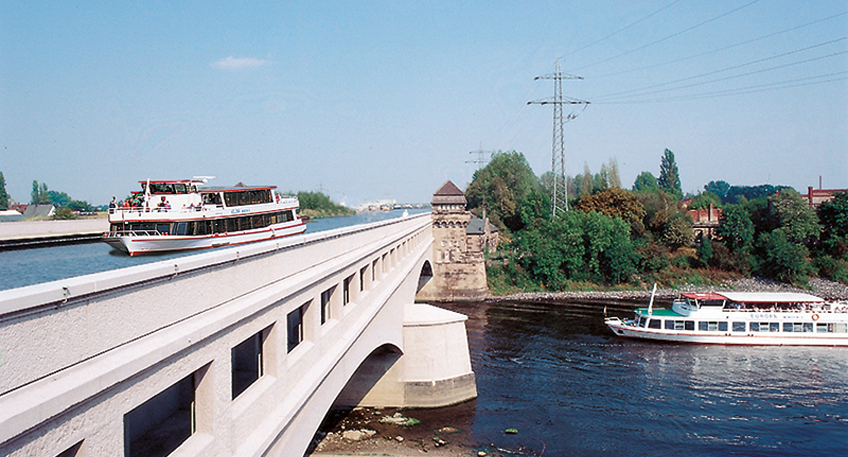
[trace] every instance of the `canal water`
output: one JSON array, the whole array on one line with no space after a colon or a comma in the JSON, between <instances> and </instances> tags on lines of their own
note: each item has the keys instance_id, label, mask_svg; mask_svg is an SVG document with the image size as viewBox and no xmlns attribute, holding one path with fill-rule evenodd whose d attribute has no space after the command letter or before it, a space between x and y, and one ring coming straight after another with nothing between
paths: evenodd
<instances>
[{"instance_id":1,"label":"canal water","mask_svg":"<svg viewBox=\"0 0 848 457\"><path fill-rule=\"evenodd\" d=\"M555 456L645 456L668 455L707 456L771 456L848 455L848 348L777 347L729 347L642 342L615 337L603 324L603 307L609 307L609 313L628 317L637 303L617 302L565 302L551 303L504 301L440 305L468 315L467 327L473 368L477 377L479 397L447 413L451 416L467 418L453 425L470 431L469 444L495 453ZM518 434L505 434L506 428L516 428Z\"/></svg>"},{"instance_id":2,"label":"canal water","mask_svg":"<svg viewBox=\"0 0 848 457\"><path fill-rule=\"evenodd\" d=\"M95 242L69 245L27 249L0 251L0 291L18 287L105 271L195 254L197 252L190 252L155 254L131 257L114 249L102 242ZM348 226L379 221L403 216L403 209L384 212L363 212L354 216L316 219L307 223L307 233L318 232ZM429 209L409 209L409 215L429 211Z\"/></svg>"}]
</instances>

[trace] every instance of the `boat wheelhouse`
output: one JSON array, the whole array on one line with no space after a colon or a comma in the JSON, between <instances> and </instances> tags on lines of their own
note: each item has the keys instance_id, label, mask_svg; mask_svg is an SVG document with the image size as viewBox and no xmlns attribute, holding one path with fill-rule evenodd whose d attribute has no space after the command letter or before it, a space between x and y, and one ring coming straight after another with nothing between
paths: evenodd
<instances>
[{"instance_id":1,"label":"boat wheelhouse","mask_svg":"<svg viewBox=\"0 0 848 457\"><path fill-rule=\"evenodd\" d=\"M615 334L624 337L666 341L708 344L749 345L848 346L848 302L828 302L811 294L774 292L734 292L690 293L686 292L673 301L671 309L663 308L653 309L653 294L648 308L636 308L634 319L606 318L605 323Z\"/></svg>"},{"instance_id":2,"label":"boat wheelhouse","mask_svg":"<svg viewBox=\"0 0 848 457\"><path fill-rule=\"evenodd\" d=\"M109 208L109 232L104 234L103 240L111 246L132 256L144 253L213 248L278 238L303 233L306 226L297 213L299 206L297 197L283 196L276 192L276 186L246 186L241 184L231 187L206 186L206 178L174 181L140 181L142 191L133 193L131 197L120 203L113 200Z\"/></svg>"}]
</instances>

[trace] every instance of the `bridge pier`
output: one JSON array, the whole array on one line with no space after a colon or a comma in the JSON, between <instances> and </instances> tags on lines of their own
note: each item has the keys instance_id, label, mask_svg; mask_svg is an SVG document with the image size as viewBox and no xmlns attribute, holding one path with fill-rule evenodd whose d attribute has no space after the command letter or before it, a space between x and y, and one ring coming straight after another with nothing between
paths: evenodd
<instances>
[{"instance_id":1,"label":"bridge pier","mask_svg":"<svg viewBox=\"0 0 848 457\"><path fill-rule=\"evenodd\" d=\"M335 404L346 406L396 407L438 407L450 405L477 398L476 379L471 367L465 323L467 316L425 304L404 305L403 336L403 355L386 348L371 354L358 369L339 396Z\"/></svg>"}]
</instances>

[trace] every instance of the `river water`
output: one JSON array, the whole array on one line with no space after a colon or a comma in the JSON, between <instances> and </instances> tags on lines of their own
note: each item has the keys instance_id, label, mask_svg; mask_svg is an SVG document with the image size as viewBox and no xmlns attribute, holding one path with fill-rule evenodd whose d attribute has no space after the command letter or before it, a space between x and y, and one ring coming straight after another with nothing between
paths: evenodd
<instances>
[{"instance_id":1,"label":"river water","mask_svg":"<svg viewBox=\"0 0 848 457\"><path fill-rule=\"evenodd\" d=\"M441 305L468 315L467 328L473 368L477 377L479 397L450 413L469 418L458 426L471 431L471 445L515 451L523 448L526 454L553 456L659 455L722 456L730 455L767 456L848 455L848 348L762 347L730 347L642 342L615 337L603 324L603 308L608 305L610 314L629 316L637 303L587 302L548 303L503 301ZM509 426L519 430L517 435L503 433Z\"/></svg>"},{"instance_id":2,"label":"river water","mask_svg":"<svg viewBox=\"0 0 848 457\"><path fill-rule=\"evenodd\" d=\"M154 254L131 257L101 242L93 242L68 245L26 249L0 251L0 290L3 290L110 270L195 254L197 252L189 252ZM403 213L402 209L384 212L363 212L354 216L316 219L307 223L307 233L318 232L347 226L373 222L400 217ZM409 209L409 215L424 212L430 209Z\"/></svg>"}]
</instances>

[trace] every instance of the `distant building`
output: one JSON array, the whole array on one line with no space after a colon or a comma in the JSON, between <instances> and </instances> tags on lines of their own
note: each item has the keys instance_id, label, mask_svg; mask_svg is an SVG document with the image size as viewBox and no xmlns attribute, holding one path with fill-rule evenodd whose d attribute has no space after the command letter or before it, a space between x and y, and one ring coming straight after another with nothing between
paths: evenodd
<instances>
[{"instance_id":1,"label":"distant building","mask_svg":"<svg viewBox=\"0 0 848 457\"><path fill-rule=\"evenodd\" d=\"M419 292L418 296L420 300L482 297L488 294L484 252L487 246L492 249L497 247L498 239L497 229L491 226L488 221L474 217L466 209L467 202L464 193L448 179L434 194L431 203L433 210L433 263L432 279Z\"/></svg>"},{"instance_id":2,"label":"distant building","mask_svg":"<svg viewBox=\"0 0 848 457\"><path fill-rule=\"evenodd\" d=\"M21 220L23 217L22 213L12 209L8 210L4 210L0 211L0 222L11 222Z\"/></svg>"},{"instance_id":3,"label":"distant building","mask_svg":"<svg viewBox=\"0 0 848 457\"><path fill-rule=\"evenodd\" d=\"M808 203L810 207L814 209L821 205L821 204L834 198L834 194L838 192L848 192L848 189L814 189L811 185L808 188L808 193L802 196Z\"/></svg>"},{"instance_id":4,"label":"distant building","mask_svg":"<svg viewBox=\"0 0 848 457\"><path fill-rule=\"evenodd\" d=\"M688 210L686 214L692 219L696 243L705 238L710 239L716 238L715 231L719 226L722 213L722 209L718 208L714 208L713 204L710 204L708 209L696 209Z\"/></svg>"},{"instance_id":5,"label":"distant building","mask_svg":"<svg viewBox=\"0 0 848 457\"><path fill-rule=\"evenodd\" d=\"M55 208L53 204L47 203L46 204L42 203L43 204L33 204L27 205L26 209L23 213L24 219L41 218L47 218L52 217L55 213Z\"/></svg>"}]
</instances>

